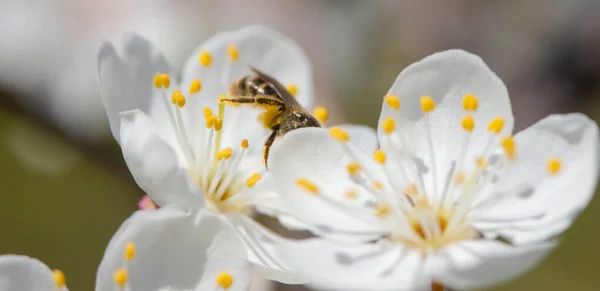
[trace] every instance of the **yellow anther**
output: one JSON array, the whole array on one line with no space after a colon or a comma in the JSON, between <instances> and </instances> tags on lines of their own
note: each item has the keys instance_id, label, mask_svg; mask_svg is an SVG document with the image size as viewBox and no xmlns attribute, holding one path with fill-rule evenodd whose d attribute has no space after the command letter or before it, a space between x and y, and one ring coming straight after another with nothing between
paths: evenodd
<instances>
[{"instance_id":1,"label":"yellow anther","mask_svg":"<svg viewBox=\"0 0 600 291\"><path fill-rule=\"evenodd\" d=\"M301 187L310 192L313 194L318 194L319 190L317 186L315 184L308 180L303 178L299 178L301 179L296 180L296 184Z\"/></svg>"},{"instance_id":2,"label":"yellow anther","mask_svg":"<svg viewBox=\"0 0 600 291\"><path fill-rule=\"evenodd\" d=\"M385 119L384 119L381 124L384 132L388 134L392 133L395 129L396 128L396 124L393 118L389 117Z\"/></svg>"},{"instance_id":3,"label":"yellow anther","mask_svg":"<svg viewBox=\"0 0 600 291\"><path fill-rule=\"evenodd\" d=\"M429 96L422 96L420 100L421 106L424 113L426 113L430 112L435 109L436 104L434 100Z\"/></svg>"},{"instance_id":4,"label":"yellow anther","mask_svg":"<svg viewBox=\"0 0 600 291\"><path fill-rule=\"evenodd\" d=\"M561 161L557 158L551 158L547 163L547 169L550 175L556 175L561 169L562 165Z\"/></svg>"},{"instance_id":5,"label":"yellow anther","mask_svg":"<svg viewBox=\"0 0 600 291\"><path fill-rule=\"evenodd\" d=\"M380 181L374 181L373 183L373 187L377 189L378 190L382 190L384 186L382 182Z\"/></svg>"},{"instance_id":6,"label":"yellow anther","mask_svg":"<svg viewBox=\"0 0 600 291\"><path fill-rule=\"evenodd\" d=\"M356 175L360 171L362 167L361 166L358 162L351 162L347 165L347 169L351 176L352 175Z\"/></svg>"},{"instance_id":7,"label":"yellow anther","mask_svg":"<svg viewBox=\"0 0 600 291\"><path fill-rule=\"evenodd\" d=\"M231 148L229 147L228 147L224 149L219 151L217 154L217 160L229 159L232 155L233 152Z\"/></svg>"},{"instance_id":8,"label":"yellow anther","mask_svg":"<svg viewBox=\"0 0 600 291\"><path fill-rule=\"evenodd\" d=\"M172 103L177 105L180 108L184 107L186 103L186 100L180 90L174 90L172 94Z\"/></svg>"},{"instance_id":9,"label":"yellow anther","mask_svg":"<svg viewBox=\"0 0 600 291\"><path fill-rule=\"evenodd\" d=\"M464 130L465 129L467 131L472 132L474 128L475 124L474 118L471 116L467 116L462 119L461 124Z\"/></svg>"},{"instance_id":10,"label":"yellow anther","mask_svg":"<svg viewBox=\"0 0 600 291\"><path fill-rule=\"evenodd\" d=\"M381 150L376 150L374 153L374 160L381 164L384 164L386 160L386 154Z\"/></svg>"},{"instance_id":11,"label":"yellow anther","mask_svg":"<svg viewBox=\"0 0 600 291\"><path fill-rule=\"evenodd\" d=\"M128 278L128 274L127 269L123 268L118 268L113 274L113 279L117 285L118 286L122 288L127 284Z\"/></svg>"},{"instance_id":12,"label":"yellow anther","mask_svg":"<svg viewBox=\"0 0 600 291\"><path fill-rule=\"evenodd\" d=\"M66 278L64 274L61 270L57 269L56 269L52 271L52 278L54 281L57 288L57 289L62 290L62 289L66 284Z\"/></svg>"},{"instance_id":13,"label":"yellow anther","mask_svg":"<svg viewBox=\"0 0 600 291\"><path fill-rule=\"evenodd\" d=\"M227 53L229 58L231 62L236 62L239 58L239 51L236 45L232 44L227 47Z\"/></svg>"},{"instance_id":14,"label":"yellow anther","mask_svg":"<svg viewBox=\"0 0 600 291\"><path fill-rule=\"evenodd\" d=\"M502 147L504 148L506 154L509 159L514 159L516 156L516 151L514 139L513 140L512 136L507 136L509 137L505 137L501 142Z\"/></svg>"},{"instance_id":15,"label":"yellow anther","mask_svg":"<svg viewBox=\"0 0 600 291\"><path fill-rule=\"evenodd\" d=\"M386 217L387 216L391 213L391 210L390 206L386 203L378 203L375 207L376 215L377 217L382 218Z\"/></svg>"},{"instance_id":16,"label":"yellow anther","mask_svg":"<svg viewBox=\"0 0 600 291\"><path fill-rule=\"evenodd\" d=\"M321 123L325 123L328 119L328 110L324 107L320 106L318 106L314 109L313 114L313 116L318 119Z\"/></svg>"},{"instance_id":17,"label":"yellow anther","mask_svg":"<svg viewBox=\"0 0 600 291\"><path fill-rule=\"evenodd\" d=\"M288 84L286 87L287 90L295 97L297 96L298 92L298 87L294 84Z\"/></svg>"},{"instance_id":18,"label":"yellow anther","mask_svg":"<svg viewBox=\"0 0 600 291\"><path fill-rule=\"evenodd\" d=\"M484 157L480 157L476 159L476 166L480 168L484 168L484 167L488 166L488 162L487 159L483 158Z\"/></svg>"},{"instance_id":19,"label":"yellow anther","mask_svg":"<svg viewBox=\"0 0 600 291\"><path fill-rule=\"evenodd\" d=\"M356 199L358 196L357 192L354 190L349 190L345 193L344 197L348 199Z\"/></svg>"},{"instance_id":20,"label":"yellow anther","mask_svg":"<svg viewBox=\"0 0 600 291\"><path fill-rule=\"evenodd\" d=\"M218 274L216 278L216 283L218 287L225 289L225 290L230 288L232 286L233 282L233 277L230 273L226 272L222 272Z\"/></svg>"},{"instance_id":21,"label":"yellow anther","mask_svg":"<svg viewBox=\"0 0 600 291\"><path fill-rule=\"evenodd\" d=\"M166 74L162 73L164 74L157 74L154 79L154 86L157 88L169 88L170 84L170 77Z\"/></svg>"},{"instance_id":22,"label":"yellow anther","mask_svg":"<svg viewBox=\"0 0 600 291\"><path fill-rule=\"evenodd\" d=\"M191 83L189 89L189 93L192 94L199 92L202 88L202 82L198 79L194 79Z\"/></svg>"},{"instance_id":23,"label":"yellow anther","mask_svg":"<svg viewBox=\"0 0 600 291\"><path fill-rule=\"evenodd\" d=\"M125 260L131 260L135 257L136 251L136 247L134 243L133 242L129 242L125 245L125 249L124 256Z\"/></svg>"},{"instance_id":24,"label":"yellow anther","mask_svg":"<svg viewBox=\"0 0 600 291\"><path fill-rule=\"evenodd\" d=\"M417 193L417 189L415 184L410 184L404 192L404 194L408 195L409 196L415 195Z\"/></svg>"},{"instance_id":25,"label":"yellow anther","mask_svg":"<svg viewBox=\"0 0 600 291\"><path fill-rule=\"evenodd\" d=\"M335 140L340 141L348 142L350 139L350 138L347 132L342 129L338 127L332 127L329 131L329 133Z\"/></svg>"},{"instance_id":26,"label":"yellow anther","mask_svg":"<svg viewBox=\"0 0 600 291\"><path fill-rule=\"evenodd\" d=\"M389 106L396 110L399 110L400 108L400 101L398 97L394 95L389 94L384 97L384 102Z\"/></svg>"},{"instance_id":27,"label":"yellow anther","mask_svg":"<svg viewBox=\"0 0 600 291\"><path fill-rule=\"evenodd\" d=\"M215 122L214 127L216 131L220 131L222 129L223 123L222 119L221 119L217 117Z\"/></svg>"},{"instance_id":28,"label":"yellow anther","mask_svg":"<svg viewBox=\"0 0 600 291\"><path fill-rule=\"evenodd\" d=\"M414 201L416 207L419 208L430 208L430 206L429 201L426 196L422 196Z\"/></svg>"},{"instance_id":29,"label":"yellow anther","mask_svg":"<svg viewBox=\"0 0 600 291\"><path fill-rule=\"evenodd\" d=\"M504 120L502 117L498 117L496 118L495 118L489 123L488 130L495 134L497 134L501 131L502 131L504 124Z\"/></svg>"},{"instance_id":30,"label":"yellow anther","mask_svg":"<svg viewBox=\"0 0 600 291\"><path fill-rule=\"evenodd\" d=\"M213 59L211 54L210 53L206 51L202 51L199 56L198 59L199 62L205 67L210 67L212 63Z\"/></svg>"},{"instance_id":31,"label":"yellow anther","mask_svg":"<svg viewBox=\"0 0 600 291\"><path fill-rule=\"evenodd\" d=\"M206 127L210 129L210 128L214 127L217 122L217 118L218 119L215 115L211 115L206 118Z\"/></svg>"},{"instance_id":32,"label":"yellow anther","mask_svg":"<svg viewBox=\"0 0 600 291\"><path fill-rule=\"evenodd\" d=\"M209 118L210 116L214 115L211 109L212 108L206 107L203 108L203 113L205 118Z\"/></svg>"},{"instance_id":33,"label":"yellow anther","mask_svg":"<svg viewBox=\"0 0 600 291\"><path fill-rule=\"evenodd\" d=\"M249 147L249 143L247 139L243 139L241 143L241 147L245 149L247 149Z\"/></svg>"},{"instance_id":34,"label":"yellow anther","mask_svg":"<svg viewBox=\"0 0 600 291\"><path fill-rule=\"evenodd\" d=\"M466 177L464 173L460 171L456 173L454 180L455 184L459 185L463 183L465 181Z\"/></svg>"},{"instance_id":35,"label":"yellow anther","mask_svg":"<svg viewBox=\"0 0 600 291\"><path fill-rule=\"evenodd\" d=\"M261 181L262 176L258 173L254 173L247 179L246 184L248 188L250 188L254 186L260 179Z\"/></svg>"},{"instance_id":36,"label":"yellow anther","mask_svg":"<svg viewBox=\"0 0 600 291\"><path fill-rule=\"evenodd\" d=\"M462 104L464 109L467 111L475 111L478 107L478 100L476 96L472 94L466 94L463 98Z\"/></svg>"}]
</instances>

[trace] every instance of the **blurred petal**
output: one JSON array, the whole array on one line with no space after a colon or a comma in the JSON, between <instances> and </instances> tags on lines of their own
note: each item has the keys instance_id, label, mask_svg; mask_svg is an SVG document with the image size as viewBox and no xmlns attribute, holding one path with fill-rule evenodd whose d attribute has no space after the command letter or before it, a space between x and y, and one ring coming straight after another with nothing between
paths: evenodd
<instances>
[{"instance_id":1,"label":"blurred petal","mask_svg":"<svg viewBox=\"0 0 600 291\"><path fill-rule=\"evenodd\" d=\"M16 255L2 255L0 258L0 290L6 290L8 291L15 290L55 291L57 290L55 281L53 279L52 272L45 264L38 260L26 256ZM66 286L62 290L67 291Z\"/></svg>"},{"instance_id":2,"label":"blurred petal","mask_svg":"<svg viewBox=\"0 0 600 291\"><path fill-rule=\"evenodd\" d=\"M168 204L175 204L186 209L198 208L204 204L204 195L191 178L186 169L182 168L175 150L158 134L154 122L140 110L133 110L121 113L121 142L124 158L137 184L160 206L164 206Z\"/></svg>"},{"instance_id":3,"label":"blurred petal","mask_svg":"<svg viewBox=\"0 0 600 291\"><path fill-rule=\"evenodd\" d=\"M424 272L423 258L420 252L397 245L387 245L374 243L348 246L335 244L319 239L309 239L301 241L292 242L279 246L280 256L286 259L295 270L306 275L313 280L312 285L323 290L424 290L430 283L430 279Z\"/></svg>"},{"instance_id":4,"label":"blurred petal","mask_svg":"<svg viewBox=\"0 0 600 291\"><path fill-rule=\"evenodd\" d=\"M475 241L467 241L454 244L443 249L427 258L426 268L436 282L440 282L452 289L463 289L484 288L516 277L523 274L535 266L548 255L555 245L554 243L522 246L512 246L496 241L479 240Z\"/></svg>"},{"instance_id":5,"label":"blurred petal","mask_svg":"<svg viewBox=\"0 0 600 291\"><path fill-rule=\"evenodd\" d=\"M598 149L598 128L596 123L582 114L567 114L563 115L551 115L516 135L517 157L508 167L506 176L498 182L499 186L497 196L509 196L503 202L480 211L479 218L490 220L517 216L524 214L539 214L538 218L496 225L501 234L522 243L532 240L548 239L558 234L569 226L578 215L587 205L593 196L597 185L599 160ZM547 163L552 159L556 159L561 163L559 172L554 175L548 172Z\"/></svg>"},{"instance_id":6,"label":"blurred petal","mask_svg":"<svg viewBox=\"0 0 600 291\"><path fill-rule=\"evenodd\" d=\"M135 257L126 264L129 275L129 286L131 291L159 290L167 287L178 290L216 290L216 278L220 272L227 272L233 276L233 284L229 290L246 290L249 283L249 268L246 262L244 248L232 227L224 220L204 210L199 213L186 212L174 207L167 207L154 211L138 211L126 220L110 241L97 273L96 290L101 291L114 290L113 272L125 266L124 253L125 245L132 241L136 246Z\"/></svg>"},{"instance_id":7,"label":"blurred petal","mask_svg":"<svg viewBox=\"0 0 600 291\"><path fill-rule=\"evenodd\" d=\"M120 121L119 113L127 110L138 109L149 115L154 94L153 79L157 73L170 73L171 69L163 56L153 45L143 38L134 34L124 35L124 44L119 55L112 43L108 42L103 43L98 50L97 59L98 81L103 102L106 109L114 138L119 142L120 136Z\"/></svg>"}]
</instances>

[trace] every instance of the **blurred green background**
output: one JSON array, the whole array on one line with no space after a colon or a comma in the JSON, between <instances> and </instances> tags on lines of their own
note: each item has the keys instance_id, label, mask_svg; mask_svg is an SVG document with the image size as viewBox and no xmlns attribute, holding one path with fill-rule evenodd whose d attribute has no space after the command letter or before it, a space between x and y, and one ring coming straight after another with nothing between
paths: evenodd
<instances>
[{"instance_id":1,"label":"blurred green background","mask_svg":"<svg viewBox=\"0 0 600 291\"><path fill-rule=\"evenodd\" d=\"M549 113L581 111L599 121L600 114L600 1L511 1L286 1L265 0L251 1L202 1L182 0L145 2L142 10L136 1L79 1L71 0L33 1L0 0L3 10L0 14L0 126L0 253L26 254L40 259L51 267L65 270L70 290L93 290L96 269L106 245L122 221L137 209L137 202L143 194L132 179L123 162L120 150L108 132L106 119L95 84L95 48L103 38L115 39L120 31L136 31L149 38L164 51L175 67L179 66L196 44L216 31L257 23L270 25L299 43L313 64L317 102L330 108L333 124L342 121L375 125L379 111L381 98L402 68L434 52L450 48L462 48L480 55L505 82L511 96L519 130ZM596 198L564 236L564 243L538 268L519 279L492 290L600 290L600 232L596 224L600 219L600 202ZM29 26L15 20L35 17L46 20L46 27ZM279 286L277 290L305 290L300 287ZM62 8L50 9L44 5L62 3Z\"/></svg>"}]
</instances>

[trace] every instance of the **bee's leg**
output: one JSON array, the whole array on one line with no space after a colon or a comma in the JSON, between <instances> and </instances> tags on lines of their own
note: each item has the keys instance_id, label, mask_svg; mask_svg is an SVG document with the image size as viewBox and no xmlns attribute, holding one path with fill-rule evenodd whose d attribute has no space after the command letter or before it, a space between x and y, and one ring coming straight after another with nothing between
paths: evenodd
<instances>
[{"instance_id":1,"label":"bee's leg","mask_svg":"<svg viewBox=\"0 0 600 291\"><path fill-rule=\"evenodd\" d=\"M279 130L280 125L276 125L272 127L272 132L266 141L264 145L264 155L263 153L265 167L266 167L268 171L268 158L270 149L276 138Z\"/></svg>"},{"instance_id":2,"label":"bee's leg","mask_svg":"<svg viewBox=\"0 0 600 291\"><path fill-rule=\"evenodd\" d=\"M239 97L228 99L224 99L220 100L223 102L230 103L254 103L259 105L268 106L274 106L282 108L285 107L285 103L283 101L276 98L265 96L261 96L259 97Z\"/></svg>"}]
</instances>

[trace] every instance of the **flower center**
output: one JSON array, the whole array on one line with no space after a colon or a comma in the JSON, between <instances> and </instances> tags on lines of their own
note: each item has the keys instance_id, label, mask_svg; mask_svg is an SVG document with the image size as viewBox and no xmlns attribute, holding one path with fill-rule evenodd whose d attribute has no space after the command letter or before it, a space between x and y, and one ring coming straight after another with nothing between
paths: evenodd
<instances>
[{"instance_id":1,"label":"flower center","mask_svg":"<svg viewBox=\"0 0 600 291\"><path fill-rule=\"evenodd\" d=\"M171 127L188 171L191 176L203 192L208 203L208 208L216 213L233 212L248 212L252 186L261 178L256 179L256 175L252 176L255 181L245 187L240 172L240 165L243 160L249 145L247 139L243 139L240 144L240 148L234 150L230 147L222 148L222 131L225 113L225 105L217 100L218 107L216 115L209 106L203 108L205 126L194 126L197 124L190 122L193 112L186 110L187 99L180 90L167 91L170 84L169 76L165 74L160 74L155 77L154 85L161 90L163 101ZM200 93L203 84L197 79L191 82L189 89L189 95ZM202 59L204 64L209 64L206 53ZM225 99L227 95L220 95L218 100Z\"/></svg>"}]
</instances>

